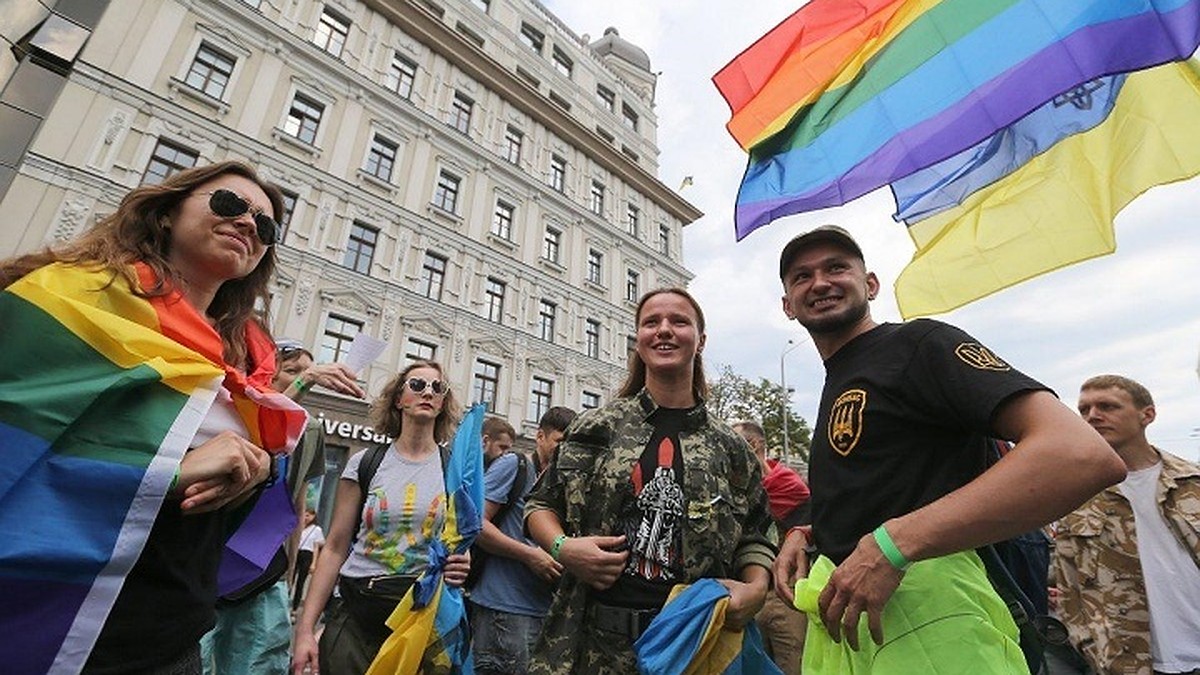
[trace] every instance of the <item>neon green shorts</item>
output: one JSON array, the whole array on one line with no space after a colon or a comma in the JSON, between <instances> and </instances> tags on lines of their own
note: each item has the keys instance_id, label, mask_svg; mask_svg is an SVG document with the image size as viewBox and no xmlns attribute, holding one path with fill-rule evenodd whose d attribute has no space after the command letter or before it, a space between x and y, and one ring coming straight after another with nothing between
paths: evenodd
<instances>
[{"instance_id":1,"label":"neon green shorts","mask_svg":"<svg viewBox=\"0 0 1200 675\"><path fill-rule=\"evenodd\" d=\"M883 621L884 645L873 643L865 617L858 623L860 650L851 650L845 641L834 642L819 618L818 598L836 566L823 555L813 564L808 578L796 582L795 606L809 616L802 667L803 675L841 675L857 673L909 675L916 673L939 675L1028 675L1028 669L1018 643L1018 630L1007 608L989 583L983 564L973 550L915 563L908 569L898 589L884 608Z\"/></svg>"}]
</instances>

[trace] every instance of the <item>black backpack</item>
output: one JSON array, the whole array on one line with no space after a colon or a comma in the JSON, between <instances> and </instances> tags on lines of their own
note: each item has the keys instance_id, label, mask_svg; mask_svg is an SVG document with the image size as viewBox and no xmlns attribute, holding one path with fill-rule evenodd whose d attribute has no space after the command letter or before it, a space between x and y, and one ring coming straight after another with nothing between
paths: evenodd
<instances>
[{"instance_id":1,"label":"black backpack","mask_svg":"<svg viewBox=\"0 0 1200 675\"><path fill-rule=\"evenodd\" d=\"M516 453L518 458L517 470L507 496L507 500L495 513L491 521L496 524L500 523L523 493L528 476L529 466L529 460L522 453ZM464 588L469 590L476 586L481 577L488 560L492 555L477 543L471 546L471 566Z\"/></svg>"}]
</instances>

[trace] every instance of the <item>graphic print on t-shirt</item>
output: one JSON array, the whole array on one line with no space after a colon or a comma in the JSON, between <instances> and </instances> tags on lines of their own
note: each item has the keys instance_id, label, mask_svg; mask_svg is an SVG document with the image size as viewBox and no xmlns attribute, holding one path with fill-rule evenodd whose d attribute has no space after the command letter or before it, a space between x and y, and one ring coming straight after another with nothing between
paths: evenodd
<instances>
[{"instance_id":1,"label":"graphic print on t-shirt","mask_svg":"<svg viewBox=\"0 0 1200 675\"><path fill-rule=\"evenodd\" d=\"M364 555L400 573L422 566L427 562L427 547L416 544L431 538L437 524L442 499L441 495L435 495L418 527L416 516L417 485L411 483L406 486L404 503L398 514L389 510L388 496L385 489L377 488L370 493L364 512L364 524L366 528Z\"/></svg>"},{"instance_id":2,"label":"graphic print on t-shirt","mask_svg":"<svg viewBox=\"0 0 1200 675\"><path fill-rule=\"evenodd\" d=\"M676 447L671 437L665 437L659 442L652 477L645 482L644 467L645 454L634 466L632 480L640 519L629 535L630 553L625 572L651 581L666 581L673 578L673 570L679 567L680 528L684 511L684 494L676 476L675 465Z\"/></svg>"},{"instance_id":3,"label":"graphic print on t-shirt","mask_svg":"<svg viewBox=\"0 0 1200 675\"><path fill-rule=\"evenodd\" d=\"M847 456L855 446L862 435L863 427L863 417L867 400L867 392L862 389L850 389L841 394L834 402L831 408L828 425L828 439L832 448L843 456Z\"/></svg>"}]
</instances>

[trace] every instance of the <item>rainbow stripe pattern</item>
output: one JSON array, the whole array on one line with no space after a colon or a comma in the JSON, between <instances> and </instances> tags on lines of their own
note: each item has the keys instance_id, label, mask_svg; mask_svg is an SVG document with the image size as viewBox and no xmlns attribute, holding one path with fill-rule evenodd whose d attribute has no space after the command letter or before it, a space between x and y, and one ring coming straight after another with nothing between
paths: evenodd
<instances>
[{"instance_id":1,"label":"rainbow stripe pattern","mask_svg":"<svg viewBox=\"0 0 1200 675\"><path fill-rule=\"evenodd\" d=\"M732 61L712 78L733 111L728 130L749 154L749 163L738 194L734 220L738 240L778 217L842 204L961 153L1013 124L1063 93L1108 75L1139 70L1189 57L1200 43L1200 0L873 0L812 0Z\"/></svg>"},{"instance_id":2,"label":"rainbow stripe pattern","mask_svg":"<svg viewBox=\"0 0 1200 675\"><path fill-rule=\"evenodd\" d=\"M5 344L0 353L0 448L5 460L0 471L0 610L0 661L10 673L77 672L83 667L127 575L140 554L175 471L221 386L228 388L254 442L271 452L291 452L307 415L288 399L267 389L274 366L274 345L260 328L248 330L247 340L256 369L249 377L224 365L220 338L177 291L155 298L138 297L123 276L107 270L52 264L31 273L0 292L0 326L4 326ZM142 287L152 287L155 277L147 266L135 269Z\"/></svg>"},{"instance_id":3,"label":"rainbow stripe pattern","mask_svg":"<svg viewBox=\"0 0 1200 675\"><path fill-rule=\"evenodd\" d=\"M461 588L445 586L442 573L448 554L466 552L482 529L483 500L482 425L487 406L478 403L468 411L455 433L445 473L447 500L446 520L439 537L431 541L428 566L388 619L387 625L394 630L380 649L366 675L409 675L413 673L448 673L454 675L469 675L474 672L470 646L470 631Z\"/></svg>"}]
</instances>

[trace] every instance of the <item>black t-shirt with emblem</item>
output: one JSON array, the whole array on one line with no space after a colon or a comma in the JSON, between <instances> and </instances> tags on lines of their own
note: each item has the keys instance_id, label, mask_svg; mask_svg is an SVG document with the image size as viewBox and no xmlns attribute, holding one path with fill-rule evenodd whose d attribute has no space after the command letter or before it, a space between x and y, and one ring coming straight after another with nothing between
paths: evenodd
<instances>
[{"instance_id":1,"label":"black t-shirt with emblem","mask_svg":"<svg viewBox=\"0 0 1200 675\"><path fill-rule=\"evenodd\" d=\"M683 490L683 465L679 437L689 410L658 407L648 420L655 428L639 460L631 467L632 497L623 504L621 519L629 555L625 569L613 586L595 596L601 602L616 606L640 608L658 608L664 604L671 588L685 579L682 567L682 530L685 520L686 499Z\"/></svg>"},{"instance_id":2,"label":"black t-shirt with emblem","mask_svg":"<svg viewBox=\"0 0 1200 675\"><path fill-rule=\"evenodd\" d=\"M1009 366L966 333L950 325L930 320L918 320L902 324L883 324L851 340L825 362L826 377L812 443L810 474L815 542L820 551L838 564L851 553L861 538L887 520L915 510L964 485L984 470L995 412L1015 393L1048 388Z\"/></svg>"}]
</instances>

